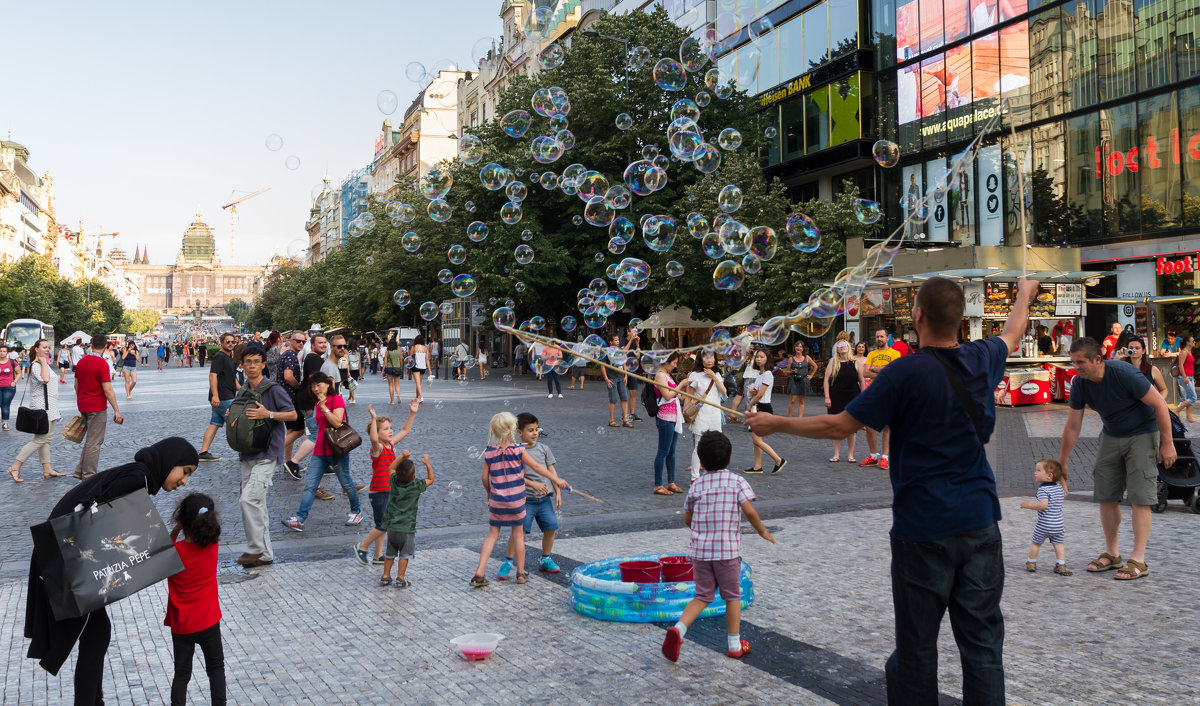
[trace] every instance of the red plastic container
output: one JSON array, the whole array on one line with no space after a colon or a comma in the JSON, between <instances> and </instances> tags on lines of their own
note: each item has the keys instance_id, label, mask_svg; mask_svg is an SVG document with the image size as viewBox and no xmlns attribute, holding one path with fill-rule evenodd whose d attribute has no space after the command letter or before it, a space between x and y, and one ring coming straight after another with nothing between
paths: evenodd
<instances>
[{"instance_id":1,"label":"red plastic container","mask_svg":"<svg viewBox=\"0 0 1200 706\"><path fill-rule=\"evenodd\" d=\"M676 556L666 556L661 559L662 567L662 581L670 583L688 581L694 581L693 569L692 565L686 556L678 555Z\"/></svg>"},{"instance_id":2,"label":"red plastic container","mask_svg":"<svg viewBox=\"0 0 1200 706\"><path fill-rule=\"evenodd\" d=\"M619 569L622 582L647 583L659 583L662 579L663 564L658 561L639 560L619 563Z\"/></svg>"}]
</instances>

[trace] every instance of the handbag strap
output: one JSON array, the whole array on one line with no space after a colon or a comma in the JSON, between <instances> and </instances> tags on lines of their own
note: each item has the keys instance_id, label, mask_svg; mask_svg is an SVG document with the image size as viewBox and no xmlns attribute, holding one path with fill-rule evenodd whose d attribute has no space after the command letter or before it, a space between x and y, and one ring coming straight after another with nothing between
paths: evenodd
<instances>
[{"instance_id":1,"label":"handbag strap","mask_svg":"<svg viewBox=\"0 0 1200 706\"><path fill-rule=\"evenodd\" d=\"M961 375L943 358L940 349L930 347L922 349L922 352L927 352L940 363L961 402L965 406L975 428L977 438L983 446L986 442L984 436L981 414L977 401L968 393Z\"/></svg>"}]
</instances>

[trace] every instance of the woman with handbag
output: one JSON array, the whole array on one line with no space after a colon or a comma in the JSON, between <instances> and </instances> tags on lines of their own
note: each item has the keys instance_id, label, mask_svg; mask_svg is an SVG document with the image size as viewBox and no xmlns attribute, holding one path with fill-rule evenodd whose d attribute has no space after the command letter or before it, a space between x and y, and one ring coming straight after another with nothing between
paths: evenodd
<instances>
[{"instance_id":1,"label":"woman with handbag","mask_svg":"<svg viewBox=\"0 0 1200 706\"><path fill-rule=\"evenodd\" d=\"M8 470L14 482L24 482L19 473L22 465L37 451L45 479L65 476L51 468L50 443L56 422L62 418L58 411L57 388L58 377L50 360L50 342L45 339L39 339L30 350L31 366L26 391L31 398L29 407L22 406L26 395L22 395L22 405L18 411L18 430L22 425L22 416L44 418L46 433L35 433L32 439L19 451L15 460Z\"/></svg>"},{"instance_id":2,"label":"woman with handbag","mask_svg":"<svg viewBox=\"0 0 1200 706\"><path fill-rule=\"evenodd\" d=\"M683 418L680 409L678 391L688 391L692 384L690 380L676 384L672 375L677 367L679 356L679 352L672 352L656 373L654 379L654 393L658 400L656 419L656 426L658 434L658 444L654 462L655 482L653 493L659 495L669 495L686 492L675 483L675 453L678 436L682 431ZM664 468L667 473L667 486L662 485Z\"/></svg>"},{"instance_id":3,"label":"woman with handbag","mask_svg":"<svg viewBox=\"0 0 1200 706\"><path fill-rule=\"evenodd\" d=\"M111 625L105 609L100 609L78 618L55 620L43 576L56 574L53 562L62 563L61 557L43 558L36 551L31 558L24 633L31 641L27 656L38 660L41 667L56 676L78 640L79 646L74 678L74 704L102 704L103 668L111 634ZM50 519L74 513L76 507L109 502L144 488L153 496L160 490L171 491L184 486L199 462L197 450L187 441L179 437L169 437L136 452L133 462L97 473L67 492L51 510Z\"/></svg>"},{"instance_id":4,"label":"woman with handbag","mask_svg":"<svg viewBox=\"0 0 1200 706\"><path fill-rule=\"evenodd\" d=\"M21 377L21 368L17 363L10 359L7 345L0 341L0 416L2 416L2 430L9 431L9 426L11 402L15 395L18 383Z\"/></svg>"},{"instance_id":5,"label":"woman with handbag","mask_svg":"<svg viewBox=\"0 0 1200 706\"><path fill-rule=\"evenodd\" d=\"M339 455L334 443L338 441L338 432L351 431L346 420L346 404L342 397L334 392L334 381L328 374L318 372L310 375L306 382L315 404L314 413L318 427L316 443L306 475L306 484L297 515L282 521L283 526L298 532L302 532L321 480L326 470L330 469L335 473L350 501L350 511L345 526L357 526L363 519L359 495L349 469L349 451L358 444L352 444Z\"/></svg>"},{"instance_id":6,"label":"woman with handbag","mask_svg":"<svg viewBox=\"0 0 1200 706\"><path fill-rule=\"evenodd\" d=\"M714 352L705 350L698 353L691 373L686 377L691 383L691 390L710 404L702 404L690 399L686 399L683 406L684 421L691 424L694 444L690 474L692 483L700 478L701 468L697 451L699 440L705 431L720 431L722 427L722 414L720 409L713 405L720 404L721 396L726 394L726 388L717 366Z\"/></svg>"}]
</instances>

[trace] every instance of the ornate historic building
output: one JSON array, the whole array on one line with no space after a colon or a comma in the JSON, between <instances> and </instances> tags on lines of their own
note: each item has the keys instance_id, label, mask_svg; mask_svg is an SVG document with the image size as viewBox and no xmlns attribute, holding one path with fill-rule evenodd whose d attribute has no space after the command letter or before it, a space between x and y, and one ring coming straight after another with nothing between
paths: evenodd
<instances>
[{"instance_id":1,"label":"ornate historic building","mask_svg":"<svg viewBox=\"0 0 1200 706\"><path fill-rule=\"evenodd\" d=\"M198 211L195 219L185 231L175 263L171 265L149 265L148 247L139 254L136 250L134 260L125 265L125 272L140 288L140 308L155 309L165 314L189 314L199 309L206 311L223 308L230 300L237 299L252 303L259 292L266 270L263 266L223 266L216 251L213 233Z\"/></svg>"}]
</instances>

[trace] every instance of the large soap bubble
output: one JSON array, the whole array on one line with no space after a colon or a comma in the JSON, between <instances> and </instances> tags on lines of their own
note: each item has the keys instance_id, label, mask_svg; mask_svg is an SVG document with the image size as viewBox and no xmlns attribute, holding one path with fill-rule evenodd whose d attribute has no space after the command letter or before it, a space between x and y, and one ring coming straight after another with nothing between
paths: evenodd
<instances>
[{"instance_id":1,"label":"large soap bubble","mask_svg":"<svg viewBox=\"0 0 1200 706\"><path fill-rule=\"evenodd\" d=\"M900 156L900 150L897 144L889 140L879 140L874 143L872 150L873 156L876 162L882 167L889 168L894 166L898 163Z\"/></svg>"},{"instance_id":2,"label":"large soap bubble","mask_svg":"<svg viewBox=\"0 0 1200 706\"><path fill-rule=\"evenodd\" d=\"M539 64L543 70L552 70L557 68L562 65L565 55L563 48L558 43L552 43L545 48L539 55Z\"/></svg>"},{"instance_id":3,"label":"large soap bubble","mask_svg":"<svg viewBox=\"0 0 1200 706\"><path fill-rule=\"evenodd\" d=\"M481 221L475 221L468 225L466 232L469 239L473 242L481 242L487 238L489 233L488 225Z\"/></svg>"},{"instance_id":4,"label":"large soap bubble","mask_svg":"<svg viewBox=\"0 0 1200 706\"><path fill-rule=\"evenodd\" d=\"M505 134L513 138L522 138L530 128L530 116L528 112L524 110L513 110L506 114L501 118L500 125Z\"/></svg>"},{"instance_id":5,"label":"large soap bubble","mask_svg":"<svg viewBox=\"0 0 1200 706\"><path fill-rule=\"evenodd\" d=\"M801 213L791 214L786 224L786 230L789 238L794 248L802 252L810 253L814 252L819 248L821 240L821 234L814 221L806 215Z\"/></svg>"},{"instance_id":6,"label":"large soap bubble","mask_svg":"<svg viewBox=\"0 0 1200 706\"><path fill-rule=\"evenodd\" d=\"M657 85L664 90L673 92L683 90L686 85L686 71L680 63L670 58L663 58L658 61L653 70L653 76Z\"/></svg>"},{"instance_id":7,"label":"large soap bubble","mask_svg":"<svg viewBox=\"0 0 1200 706\"><path fill-rule=\"evenodd\" d=\"M739 131L731 127L722 130L719 134L717 144L723 149L729 151L738 149L742 143L743 139Z\"/></svg>"},{"instance_id":8,"label":"large soap bubble","mask_svg":"<svg viewBox=\"0 0 1200 706\"><path fill-rule=\"evenodd\" d=\"M514 252L514 256L517 262L522 265L528 265L534 260L534 251L529 245L522 243L515 248Z\"/></svg>"},{"instance_id":9,"label":"large soap bubble","mask_svg":"<svg viewBox=\"0 0 1200 706\"><path fill-rule=\"evenodd\" d=\"M462 264L466 258L466 251L463 246L455 244L450 247L447 254L448 260L453 264Z\"/></svg>"},{"instance_id":10,"label":"large soap bubble","mask_svg":"<svg viewBox=\"0 0 1200 706\"><path fill-rule=\"evenodd\" d=\"M396 305L402 308L407 307L411 301L411 297L408 291L404 289L398 289L393 295L393 300Z\"/></svg>"},{"instance_id":11,"label":"large soap bubble","mask_svg":"<svg viewBox=\"0 0 1200 706\"><path fill-rule=\"evenodd\" d=\"M876 223L882 217L882 211L877 203L867 199L857 198L852 202L857 220L864 225L870 225Z\"/></svg>"},{"instance_id":12,"label":"large soap bubble","mask_svg":"<svg viewBox=\"0 0 1200 706\"><path fill-rule=\"evenodd\" d=\"M713 272L713 282L716 289L724 291L733 291L741 287L744 282L745 274L743 267L740 263L733 260L722 260L715 268Z\"/></svg>"},{"instance_id":13,"label":"large soap bubble","mask_svg":"<svg viewBox=\"0 0 1200 706\"><path fill-rule=\"evenodd\" d=\"M512 328L515 323L515 313L511 307L504 306L498 308L493 311L492 318L494 323L498 328L507 327Z\"/></svg>"},{"instance_id":14,"label":"large soap bubble","mask_svg":"<svg viewBox=\"0 0 1200 706\"><path fill-rule=\"evenodd\" d=\"M720 166L722 159L720 151L711 144L704 144L693 153L693 163L697 170L705 174L710 174L716 171Z\"/></svg>"},{"instance_id":15,"label":"large soap bubble","mask_svg":"<svg viewBox=\"0 0 1200 706\"><path fill-rule=\"evenodd\" d=\"M473 165L477 163L482 159L483 153L483 144L481 139L474 135L470 134L465 134L458 140L458 151L460 159L465 163L469 165Z\"/></svg>"},{"instance_id":16,"label":"large soap bubble","mask_svg":"<svg viewBox=\"0 0 1200 706\"><path fill-rule=\"evenodd\" d=\"M741 189L735 184L730 184L722 188L718 196L718 204L720 209L726 213L734 213L741 207L743 200L743 194Z\"/></svg>"},{"instance_id":17,"label":"large soap bubble","mask_svg":"<svg viewBox=\"0 0 1200 706\"><path fill-rule=\"evenodd\" d=\"M437 317L439 313L439 308L433 301L426 301L419 306L419 314L424 321L431 321Z\"/></svg>"},{"instance_id":18,"label":"large soap bubble","mask_svg":"<svg viewBox=\"0 0 1200 706\"><path fill-rule=\"evenodd\" d=\"M430 201L427 207L427 213L432 220L440 223L448 221L452 216L452 207L444 199L438 198Z\"/></svg>"},{"instance_id":19,"label":"large soap bubble","mask_svg":"<svg viewBox=\"0 0 1200 706\"><path fill-rule=\"evenodd\" d=\"M394 113L398 106L399 100L398 96L392 90L383 90L378 93L377 98L377 106L383 114L388 115Z\"/></svg>"},{"instance_id":20,"label":"large soap bubble","mask_svg":"<svg viewBox=\"0 0 1200 706\"><path fill-rule=\"evenodd\" d=\"M500 214L502 220L509 225L514 225L520 221L523 215L523 210L520 203L514 202L507 202L501 207Z\"/></svg>"},{"instance_id":21,"label":"large soap bubble","mask_svg":"<svg viewBox=\"0 0 1200 706\"><path fill-rule=\"evenodd\" d=\"M703 68L710 59L699 39L692 37L688 37L680 44L679 55L681 61L687 72L696 72Z\"/></svg>"},{"instance_id":22,"label":"large soap bubble","mask_svg":"<svg viewBox=\"0 0 1200 706\"><path fill-rule=\"evenodd\" d=\"M477 289L477 283L473 276L469 274L459 274L452 279L451 284L451 289L454 295L461 298L469 297L475 293Z\"/></svg>"},{"instance_id":23,"label":"large soap bubble","mask_svg":"<svg viewBox=\"0 0 1200 706\"><path fill-rule=\"evenodd\" d=\"M615 119L615 124L618 129L624 131L629 130L633 125L633 118L627 113L622 112L617 115Z\"/></svg>"},{"instance_id":24,"label":"large soap bubble","mask_svg":"<svg viewBox=\"0 0 1200 706\"><path fill-rule=\"evenodd\" d=\"M480 179L483 186L490 191L496 191L503 188L514 179L511 171L499 164L493 162L487 164L480 169Z\"/></svg>"},{"instance_id":25,"label":"large soap bubble","mask_svg":"<svg viewBox=\"0 0 1200 706\"><path fill-rule=\"evenodd\" d=\"M449 168L445 168L440 165L434 165L421 177L419 183L421 192L424 197L431 200L444 198L449 192L453 184L453 177Z\"/></svg>"},{"instance_id":26,"label":"large soap bubble","mask_svg":"<svg viewBox=\"0 0 1200 706\"><path fill-rule=\"evenodd\" d=\"M419 234L410 231L404 234L401 239L401 244L404 250L411 253L417 252L421 246L421 239Z\"/></svg>"}]
</instances>

